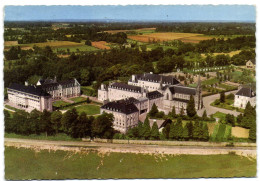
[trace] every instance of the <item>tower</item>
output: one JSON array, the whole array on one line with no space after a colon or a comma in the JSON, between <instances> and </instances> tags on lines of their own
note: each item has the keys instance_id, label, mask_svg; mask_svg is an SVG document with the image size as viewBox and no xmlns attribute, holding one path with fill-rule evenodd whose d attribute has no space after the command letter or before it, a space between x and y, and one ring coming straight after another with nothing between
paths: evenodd
<instances>
[{"instance_id":1,"label":"tower","mask_svg":"<svg viewBox=\"0 0 260 181\"><path fill-rule=\"evenodd\" d=\"M201 84L200 75L198 75L198 80L196 90L197 103L196 107L197 105L197 110L201 109L203 105L202 94Z\"/></svg>"}]
</instances>

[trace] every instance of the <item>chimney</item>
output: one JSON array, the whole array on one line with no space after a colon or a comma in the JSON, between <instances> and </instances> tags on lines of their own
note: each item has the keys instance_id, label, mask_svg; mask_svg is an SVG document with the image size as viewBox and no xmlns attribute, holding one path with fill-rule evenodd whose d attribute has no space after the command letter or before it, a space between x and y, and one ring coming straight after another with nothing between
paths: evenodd
<instances>
[{"instance_id":1,"label":"chimney","mask_svg":"<svg viewBox=\"0 0 260 181\"><path fill-rule=\"evenodd\" d=\"M25 81L25 86L28 86L28 81Z\"/></svg>"}]
</instances>

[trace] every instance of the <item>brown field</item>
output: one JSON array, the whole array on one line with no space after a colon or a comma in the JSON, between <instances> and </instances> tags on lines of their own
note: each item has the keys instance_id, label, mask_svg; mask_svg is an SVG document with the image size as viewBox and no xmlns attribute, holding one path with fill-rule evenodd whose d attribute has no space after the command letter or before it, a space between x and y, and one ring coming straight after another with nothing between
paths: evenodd
<instances>
[{"instance_id":1,"label":"brown field","mask_svg":"<svg viewBox=\"0 0 260 181\"><path fill-rule=\"evenodd\" d=\"M13 46L18 45L18 41L5 41L4 44L4 46Z\"/></svg>"},{"instance_id":2,"label":"brown field","mask_svg":"<svg viewBox=\"0 0 260 181\"><path fill-rule=\"evenodd\" d=\"M168 32L166 33L154 33L142 35L131 35L127 37L129 38L138 41L145 42L154 41L152 40L159 41L165 41L180 40L184 42L197 43L202 40L206 40L214 38L212 37L203 36L203 34L187 33L180 33Z\"/></svg>"},{"instance_id":3,"label":"brown field","mask_svg":"<svg viewBox=\"0 0 260 181\"><path fill-rule=\"evenodd\" d=\"M126 32L135 31L141 31L150 30L154 30L157 28L140 28L140 29L126 30L113 30L103 31L105 32L113 34L121 32L125 32L126 34Z\"/></svg>"},{"instance_id":4,"label":"brown field","mask_svg":"<svg viewBox=\"0 0 260 181\"><path fill-rule=\"evenodd\" d=\"M210 136L213 132L216 124L216 123L207 123Z\"/></svg>"},{"instance_id":5,"label":"brown field","mask_svg":"<svg viewBox=\"0 0 260 181\"><path fill-rule=\"evenodd\" d=\"M85 44L83 43L79 43L67 41L48 41L50 42L38 43L24 44L20 44L21 49L25 50L32 49L34 45L39 46L37 47L42 47L49 46L53 48L60 48L65 47L80 46ZM10 49L11 46L18 46L17 42L16 45L14 42L16 41L6 41L5 44L5 48L3 49L7 50ZM13 42L13 44L10 43Z\"/></svg>"},{"instance_id":6,"label":"brown field","mask_svg":"<svg viewBox=\"0 0 260 181\"><path fill-rule=\"evenodd\" d=\"M248 138L249 136L249 129L244 128L240 127L232 127L232 136L239 138Z\"/></svg>"},{"instance_id":7,"label":"brown field","mask_svg":"<svg viewBox=\"0 0 260 181\"><path fill-rule=\"evenodd\" d=\"M93 43L92 41L92 46L97 48L100 49L104 49L109 50L110 48L111 47L107 46L108 43L104 41L94 41Z\"/></svg>"},{"instance_id":8,"label":"brown field","mask_svg":"<svg viewBox=\"0 0 260 181\"><path fill-rule=\"evenodd\" d=\"M231 57L234 55L238 54L242 51L240 50L235 50L237 51L232 51L228 53L213 53L214 56L219 55L226 54L224 55L229 55ZM202 57L206 57L205 54L201 54Z\"/></svg>"}]
</instances>

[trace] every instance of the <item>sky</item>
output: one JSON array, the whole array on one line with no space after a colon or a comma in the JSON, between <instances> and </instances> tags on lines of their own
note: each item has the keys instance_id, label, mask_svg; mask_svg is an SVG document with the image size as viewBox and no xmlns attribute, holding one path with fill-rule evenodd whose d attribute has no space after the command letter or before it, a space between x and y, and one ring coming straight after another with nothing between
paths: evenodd
<instances>
[{"instance_id":1,"label":"sky","mask_svg":"<svg viewBox=\"0 0 260 181\"><path fill-rule=\"evenodd\" d=\"M249 5L179 5L160 5L162 6L154 5L129 5L127 6L5 6L5 20L12 21L42 20L86 20L92 20L96 19L101 20L111 19L116 20L131 20L136 21L140 20L155 21L243 21L256 21L256 10L255 6Z\"/></svg>"}]
</instances>

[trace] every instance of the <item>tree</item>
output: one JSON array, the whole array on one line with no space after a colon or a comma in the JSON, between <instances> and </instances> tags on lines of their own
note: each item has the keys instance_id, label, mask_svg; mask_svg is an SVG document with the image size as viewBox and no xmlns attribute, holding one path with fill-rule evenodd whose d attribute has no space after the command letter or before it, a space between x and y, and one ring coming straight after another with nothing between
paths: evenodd
<instances>
[{"instance_id":1,"label":"tree","mask_svg":"<svg viewBox=\"0 0 260 181\"><path fill-rule=\"evenodd\" d=\"M90 82L90 71L87 69L81 69L80 72L80 76L81 84L84 85L89 85L90 84L89 80Z\"/></svg>"},{"instance_id":2,"label":"tree","mask_svg":"<svg viewBox=\"0 0 260 181\"><path fill-rule=\"evenodd\" d=\"M86 100L87 103L91 103L91 101L88 96Z\"/></svg>"},{"instance_id":3,"label":"tree","mask_svg":"<svg viewBox=\"0 0 260 181\"><path fill-rule=\"evenodd\" d=\"M171 139L175 139L177 135L175 127L175 123L173 122L170 124L169 135L168 137Z\"/></svg>"},{"instance_id":4,"label":"tree","mask_svg":"<svg viewBox=\"0 0 260 181\"><path fill-rule=\"evenodd\" d=\"M166 125L163 129L162 131L163 133L164 138L169 139L169 135L170 131L171 127L170 129L171 124L172 124L174 123L169 124L171 123L166 124Z\"/></svg>"},{"instance_id":5,"label":"tree","mask_svg":"<svg viewBox=\"0 0 260 181\"><path fill-rule=\"evenodd\" d=\"M173 119L174 118L176 117L176 113L175 106L173 106L172 109L171 113L170 111L170 115Z\"/></svg>"},{"instance_id":6,"label":"tree","mask_svg":"<svg viewBox=\"0 0 260 181\"><path fill-rule=\"evenodd\" d=\"M138 128L138 137L141 138L143 137L143 124L140 120L138 123L137 130Z\"/></svg>"},{"instance_id":7,"label":"tree","mask_svg":"<svg viewBox=\"0 0 260 181\"><path fill-rule=\"evenodd\" d=\"M144 122L143 129L143 136L145 139L149 139L150 135L151 137L151 132L150 123L148 118L147 116Z\"/></svg>"},{"instance_id":8,"label":"tree","mask_svg":"<svg viewBox=\"0 0 260 181\"><path fill-rule=\"evenodd\" d=\"M189 132L188 123L187 123L184 128L183 131L183 136L184 140L189 140Z\"/></svg>"},{"instance_id":9,"label":"tree","mask_svg":"<svg viewBox=\"0 0 260 181\"><path fill-rule=\"evenodd\" d=\"M202 116L202 120L205 121L206 121L208 117L207 118L207 113L205 109Z\"/></svg>"},{"instance_id":10,"label":"tree","mask_svg":"<svg viewBox=\"0 0 260 181\"><path fill-rule=\"evenodd\" d=\"M202 140L206 141L209 140L209 133L207 123L204 123L202 135Z\"/></svg>"},{"instance_id":11,"label":"tree","mask_svg":"<svg viewBox=\"0 0 260 181\"><path fill-rule=\"evenodd\" d=\"M225 94L226 93L222 92L220 94L220 102L223 103L225 102Z\"/></svg>"},{"instance_id":12,"label":"tree","mask_svg":"<svg viewBox=\"0 0 260 181\"><path fill-rule=\"evenodd\" d=\"M92 44L90 40L86 40L85 43L85 45L92 46Z\"/></svg>"},{"instance_id":13,"label":"tree","mask_svg":"<svg viewBox=\"0 0 260 181\"><path fill-rule=\"evenodd\" d=\"M184 116L184 110L183 105L180 111L180 116Z\"/></svg>"},{"instance_id":14,"label":"tree","mask_svg":"<svg viewBox=\"0 0 260 181\"><path fill-rule=\"evenodd\" d=\"M190 96L190 99L187 105L187 115L190 117L192 117L196 115L195 103L194 100L193 96Z\"/></svg>"},{"instance_id":15,"label":"tree","mask_svg":"<svg viewBox=\"0 0 260 181\"><path fill-rule=\"evenodd\" d=\"M183 129L182 122L181 118L178 118L175 126L176 132L176 138L177 140L182 139L183 133Z\"/></svg>"},{"instance_id":16,"label":"tree","mask_svg":"<svg viewBox=\"0 0 260 181\"><path fill-rule=\"evenodd\" d=\"M56 134L58 134L58 132L61 126L62 113L59 111L54 111L53 113L52 111L51 118L51 122L53 126L53 130L54 129Z\"/></svg>"},{"instance_id":17,"label":"tree","mask_svg":"<svg viewBox=\"0 0 260 181\"><path fill-rule=\"evenodd\" d=\"M235 119L234 115L228 114L227 114L225 118L227 124L230 124L231 126L235 126Z\"/></svg>"},{"instance_id":18,"label":"tree","mask_svg":"<svg viewBox=\"0 0 260 181\"><path fill-rule=\"evenodd\" d=\"M154 139L159 139L159 131L158 126L156 122L154 122L152 128L151 133L151 137Z\"/></svg>"},{"instance_id":19,"label":"tree","mask_svg":"<svg viewBox=\"0 0 260 181\"><path fill-rule=\"evenodd\" d=\"M193 132L193 137L195 140L199 139L200 135L200 128L199 121L197 120L195 120Z\"/></svg>"},{"instance_id":20,"label":"tree","mask_svg":"<svg viewBox=\"0 0 260 181\"><path fill-rule=\"evenodd\" d=\"M69 135L71 135L73 123L76 121L77 121L78 116L77 112L75 108L71 109L64 113L62 117L61 122L62 130Z\"/></svg>"},{"instance_id":21,"label":"tree","mask_svg":"<svg viewBox=\"0 0 260 181\"><path fill-rule=\"evenodd\" d=\"M251 125L250 127L249 134L249 139L255 142L256 140L256 121L254 120Z\"/></svg>"},{"instance_id":22,"label":"tree","mask_svg":"<svg viewBox=\"0 0 260 181\"><path fill-rule=\"evenodd\" d=\"M97 117L92 123L92 135L93 137L106 138L112 138L113 136L114 129L113 128L113 118L114 120L113 114L109 114L104 112L104 113Z\"/></svg>"},{"instance_id":23,"label":"tree","mask_svg":"<svg viewBox=\"0 0 260 181\"><path fill-rule=\"evenodd\" d=\"M149 116L153 118L157 116L155 115L159 112L156 105L154 104L156 103L154 103L149 113Z\"/></svg>"},{"instance_id":24,"label":"tree","mask_svg":"<svg viewBox=\"0 0 260 181\"><path fill-rule=\"evenodd\" d=\"M46 137L47 136L53 133L53 130L52 125L50 119L51 121L51 113L44 109L43 113L41 114L40 121L40 130L44 131L46 133Z\"/></svg>"},{"instance_id":25,"label":"tree","mask_svg":"<svg viewBox=\"0 0 260 181\"><path fill-rule=\"evenodd\" d=\"M190 122L189 122L186 124L188 129L188 134L190 139L193 138L193 124L191 120Z\"/></svg>"}]
</instances>

